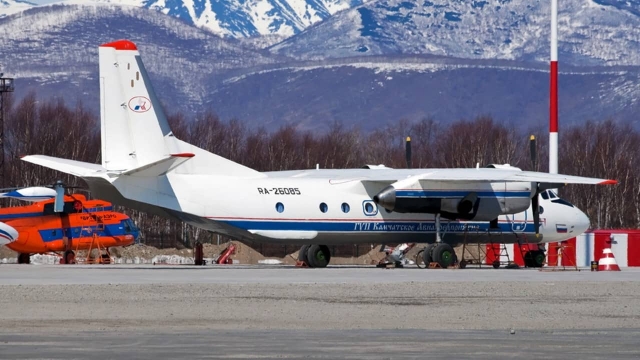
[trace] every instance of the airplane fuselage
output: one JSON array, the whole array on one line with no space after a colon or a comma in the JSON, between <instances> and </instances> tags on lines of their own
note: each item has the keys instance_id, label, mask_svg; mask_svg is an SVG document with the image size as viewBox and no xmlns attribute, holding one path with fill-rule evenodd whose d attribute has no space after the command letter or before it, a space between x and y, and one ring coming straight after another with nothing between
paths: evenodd
<instances>
[{"instance_id":1,"label":"airplane fuselage","mask_svg":"<svg viewBox=\"0 0 640 360\"><path fill-rule=\"evenodd\" d=\"M230 178L222 176L167 174L159 182L156 178L130 177L113 181L116 190L102 181L103 186L90 186L97 196L116 202L124 200L111 198L117 192L134 201L125 205L136 207L135 202L157 205L175 217L196 226L250 241L295 244L309 244L434 242L436 234L436 216L429 213L404 213L389 211L376 204L371 198L386 184L364 183L360 179L332 181L333 170L308 170L295 172L273 172L259 178ZM489 221L469 221L441 218L440 231L443 241L456 244L464 241L486 243L493 242L508 243L527 241L531 243L560 241L580 234L588 228L589 222L582 212L573 206L541 200L543 211L541 217L540 236L536 236L530 207L526 210L515 214L497 216L498 222L492 226ZM365 173L372 170L354 169L354 175Z\"/></svg>"}]
</instances>

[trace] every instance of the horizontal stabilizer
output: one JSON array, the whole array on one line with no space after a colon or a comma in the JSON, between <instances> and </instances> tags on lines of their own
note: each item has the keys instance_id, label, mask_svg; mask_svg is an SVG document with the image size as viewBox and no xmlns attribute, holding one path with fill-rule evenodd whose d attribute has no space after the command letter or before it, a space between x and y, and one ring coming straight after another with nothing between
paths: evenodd
<instances>
[{"instance_id":1,"label":"horizontal stabilizer","mask_svg":"<svg viewBox=\"0 0 640 360\"><path fill-rule=\"evenodd\" d=\"M192 158L195 154L187 153L182 153L180 154L173 154L159 160L140 167L123 172L122 175L141 177L154 177L164 175L164 174Z\"/></svg>"},{"instance_id":2,"label":"horizontal stabilizer","mask_svg":"<svg viewBox=\"0 0 640 360\"><path fill-rule=\"evenodd\" d=\"M30 155L22 157L22 160L25 161L65 173L81 177L86 176L94 175L97 173L104 173L108 172L101 165L53 157L44 155Z\"/></svg>"}]
</instances>

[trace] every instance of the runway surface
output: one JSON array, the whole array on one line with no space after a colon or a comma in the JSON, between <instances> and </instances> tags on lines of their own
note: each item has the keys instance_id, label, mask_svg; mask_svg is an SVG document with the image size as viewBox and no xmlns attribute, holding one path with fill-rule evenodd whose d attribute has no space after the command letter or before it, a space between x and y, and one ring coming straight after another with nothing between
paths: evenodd
<instances>
[{"instance_id":1,"label":"runway surface","mask_svg":"<svg viewBox=\"0 0 640 360\"><path fill-rule=\"evenodd\" d=\"M620 272L547 272L530 269L509 270L505 269L427 270L413 267L387 270L370 267L335 267L324 269L302 269L283 266L119 266L0 265L0 358L117 358L365 358L369 359L454 358L492 359L522 357L527 358L640 359L640 270L626 269Z\"/></svg>"},{"instance_id":2,"label":"runway surface","mask_svg":"<svg viewBox=\"0 0 640 360\"><path fill-rule=\"evenodd\" d=\"M307 284L311 283L324 284L358 284L424 282L506 282L587 281L625 281L640 282L640 268L629 268L622 272L592 272L587 269L576 271L541 271L533 269L494 269L489 267L462 269L419 269L415 265L400 269L382 269L369 266L337 266L320 269L298 268L291 266L258 265L254 266L223 265L213 266L163 265L105 265L101 266L81 265L68 266L52 265L38 265L28 266L13 264L2 264L0 268L0 285L130 284Z\"/></svg>"}]
</instances>

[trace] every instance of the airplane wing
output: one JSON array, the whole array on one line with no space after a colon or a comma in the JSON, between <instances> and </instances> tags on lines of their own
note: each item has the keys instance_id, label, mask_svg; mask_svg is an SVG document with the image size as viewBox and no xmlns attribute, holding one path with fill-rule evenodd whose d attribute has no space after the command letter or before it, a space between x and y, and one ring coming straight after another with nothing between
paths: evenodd
<instances>
[{"instance_id":1,"label":"airplane wing","mask_svg":"<svg viewBox=\"0 0 640 360\"><path fill-rule=\"evenodd\" d=\"M559 187L569 184L612 185L617 183L616 180L546 173L514 170L492 169L480 168L478 169L439 169L427 170L421 173L416 173L408 175L404 177L400 177L392 172L373 172L368 174L367 178L360 178L364 182L394 182L411 180L418 181L422 184L427 184L431 182L536 182L542 185L548 185L540 187L553 188Z\"/></svg>"}]
</instances>

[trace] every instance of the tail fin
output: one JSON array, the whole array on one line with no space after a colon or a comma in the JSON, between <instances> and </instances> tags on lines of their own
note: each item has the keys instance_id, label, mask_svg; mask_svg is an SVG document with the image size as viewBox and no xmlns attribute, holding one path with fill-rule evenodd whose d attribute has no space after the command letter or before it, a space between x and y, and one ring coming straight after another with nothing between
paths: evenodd
<instances>
[{"instance_id":1,"label":"tail fin","mask_svg":"<svg viewBox=\"0 0 640 360\"><path fill-rule=\"evenodd\" d=\"M176 154L186 153L193 154L193 158L176 168L176 172L195 174L213 174L237 176L260 176L259 172L198 148L179 140L174 137L160 103L156 96L136 46L133 42L126 40L119 40L99 46L101 118L102 165L106 170L125 171L144 167Z\"/></svg>"}]
</instances>

